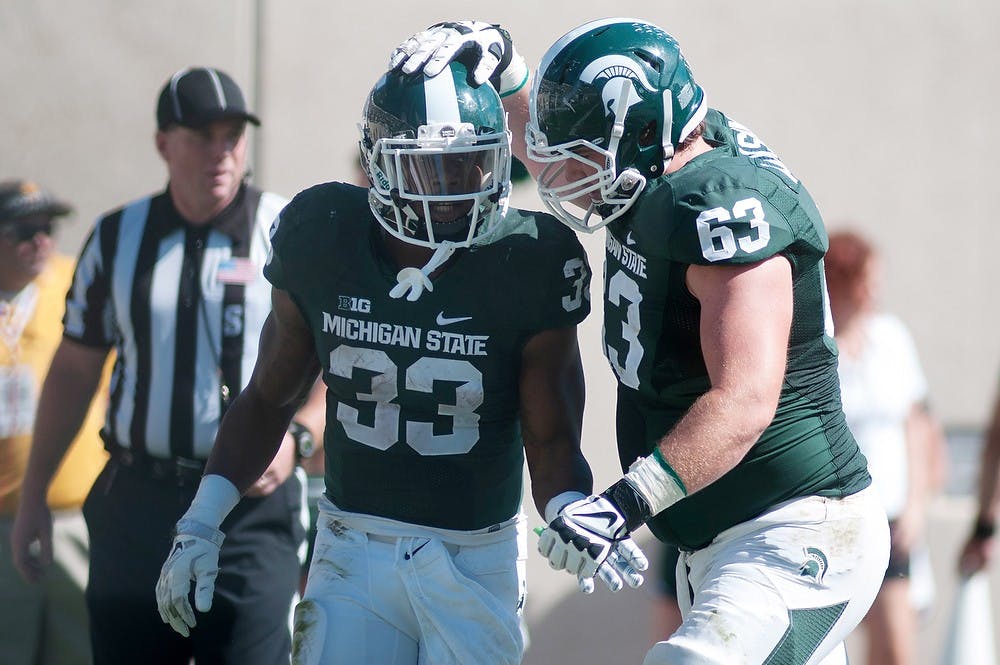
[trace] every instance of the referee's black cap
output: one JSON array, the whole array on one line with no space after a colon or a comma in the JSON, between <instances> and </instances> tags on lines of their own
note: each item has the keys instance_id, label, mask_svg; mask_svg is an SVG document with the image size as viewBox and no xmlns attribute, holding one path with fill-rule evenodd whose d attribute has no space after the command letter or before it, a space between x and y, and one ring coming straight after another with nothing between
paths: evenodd
<instances>
[{"instance_id":1,"label":"referee's black cap","mask_svg":"<svg viewBox=\"0 0 1000 665\"><path fill-rule=\"evenodd\" d=\"M37 216L42 216L52 218L64 216L73 211L71 206L59 200L52 194L35 183L27 180L17 180L0 181L0 223L13 222L26 218Z\"/></svg>"},{"instance_id":2,"label":"referee's black cap","mask_svg":"<svg viewBox=\"0 0 1000 665\"><path fill-rule=\"evenodd\" d=\"M215 121L232 118L240 118L259 126L260 119L248 110L242 91L235 81L223 71L207 67L192 67L177 71L163 87L160 93L157 106L157 122L159 130L165 130L174 124L197 129Z\"/></svg>"}]
</instances>

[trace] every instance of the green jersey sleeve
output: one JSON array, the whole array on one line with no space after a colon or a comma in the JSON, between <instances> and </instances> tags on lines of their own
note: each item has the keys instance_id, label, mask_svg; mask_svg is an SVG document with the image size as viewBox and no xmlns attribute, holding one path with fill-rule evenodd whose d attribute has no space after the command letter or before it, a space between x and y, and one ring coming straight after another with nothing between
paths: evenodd
<instances>
[{"instance_id":1,"label":"green jersey sleeve","mask_svg":"<svg viewBox=\"0 0 1000 665\"><path fill-rule=\"evenodd\" d=\"M534 284L539 297L521 301L526 328L536 331L578 325L590 313L590 290L591 272L585 251L574 232L547 214L511 211L510 216L520 216L520 220L512 220L520 233L510 236L510 249L503 252L512 262L504 271L508 279L524 280Z\"/></svg>"},{"instance_id":2,"label":"green jersey sleeve","mask_svg":"<svg viewBox=\"0 0 1000 665\"><path fill-rule=\"evenodd\" d=\"M762 180L757 188L726 183L723 177L723 182L700 188L681 197L674 208L677 218L671 226L670 236L666 244L671 259L686 264L712 265L717 264L746 264L759 262L783 252L796 240L795 235L786 217L773 200L780 189L768 180Z\"/></svg>"},{"instance_id":3,"label":"green jersey sleeve","mask_svg":"<svg viewBox=\"0 0 1000 665\"><path fill-rule=\"evenodd\" d=\"M273 286L295 295L308 288L316 280L318 270L325 279L333 279L335 273L347 266L338 252L352 252L359 241L358 238L365 238L366 222L360 222L368 214L367 201L361 189L344 183L332 182L314 186L299 193L280 213L271 228L271 252L263 274ZM356 236L354 242L345 247L347 236Z\"/></svg>"},{"instance_id":4,"label":"green jersey sleeve","mask_svg":"<svg viewBox=\"0 0 1000 665\"><path fill-rule=\"evenodd\" d=\"M294 240L299 234L308 206L303 204L308 192L303 192L298 195L281 211L270 228L271 250L264 271L265 278L276 288L288 291L292 290L292 281L295 275L290 275L286 263L290 254L295 251Z\"/></svg>"}]
</instances>

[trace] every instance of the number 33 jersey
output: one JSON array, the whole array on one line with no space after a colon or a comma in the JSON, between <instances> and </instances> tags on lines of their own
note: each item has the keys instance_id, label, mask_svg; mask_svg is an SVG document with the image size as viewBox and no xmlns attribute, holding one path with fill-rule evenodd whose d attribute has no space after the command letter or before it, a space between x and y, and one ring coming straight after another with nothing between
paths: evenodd
<instances>
[{"instance_id":1,"label":"number 33 jersey","mask_svg":"<svg viewBox=\"0 0 1000 665\"><path fill-rule=\"evenodd\" d=\"M441 528L467 530L484 528L511 518L520 507L524 450L519 427L519 379L522 351L529 338L543 330L577 325L589 312L589 270L583 248L572 232L548 215L510 209L490 244L459 251L416 302L389 297L398 270L383 253L380 227L370 212L366 189L331 182L300 193L281 214L272 235L273 253L264 273L274 286L289 292L311 329L328 394L325 439L327 495L340 509Z\"/></svg>"},{"instance_id":2,"label":"number 33 jersey","mask_svg":"<svg viewBox=\"0 0 1000 665\"><path fill-rule=\"evenodd\" d=\"M619 381L618 432L620 458L624 467L651 449L711 385L699 342L700 305L684 285L687 266L750 264L781 254L792 264L793 314L784 381L775 418L741 463L715 483L669 508L650 522L650 528L662 539L691 549L705 545L722 530L752 518L782 501L806 495L845 496L870 484L866 463L845 423L841 407L835 349L821 261L828 243L821 217L806 189L772 151L745 127L712 110L707 114L705 138L714 149L698 156L680 170L656 180L631 213L606 226L605 353Z\"/></svg>"}]
</instances>

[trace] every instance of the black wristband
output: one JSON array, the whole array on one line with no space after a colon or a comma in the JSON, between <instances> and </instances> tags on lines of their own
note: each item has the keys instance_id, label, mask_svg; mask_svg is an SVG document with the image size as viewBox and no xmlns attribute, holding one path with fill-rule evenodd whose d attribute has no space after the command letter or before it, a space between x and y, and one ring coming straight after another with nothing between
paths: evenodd
<instances>
[{"instance_id":1,"label":"black wristband","mask_svg":"<svg viewBox=\"0 0 1000 665\"><path fill-rule=\"evenodd\" d=\"M626 521L626 528L630 533L644 524L652 515L651 509L645 498L627 481L623 478L603 492L602 496L614 504Z\"/></svg>"},{"instance_id":2,"label":"black wristband","mask_svg":"<svg viewBox=\"0 0 1000 665\"><path fill-rule=\"evenodd\" d=\"M979 540L984 540L994 537L996 530L996 526L994 522L980 517L975 523L974 528L972 533L972 537Z\"/></svg>"}]
</instances>

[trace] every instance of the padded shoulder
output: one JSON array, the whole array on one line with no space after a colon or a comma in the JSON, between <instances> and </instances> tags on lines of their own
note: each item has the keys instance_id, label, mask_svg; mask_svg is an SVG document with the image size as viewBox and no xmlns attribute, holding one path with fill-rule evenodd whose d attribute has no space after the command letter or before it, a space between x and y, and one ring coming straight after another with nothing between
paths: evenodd
<instances>
[{"instance_id":1,"label":"padded shoulder","mask_svg":"<svg viewBox=\"0 0 1000 665\"><path fill-rule=\"evenodd\" d=\"M299 193L277 216L270 231L271 241L271 253L264 271L265 277L276 287L290 291L295 279L296 266L308 264L318 254L325 256L328 262L335 262L334 252L343 248L346 242L355 240L358 235L367 236L360 230L367 227L369 212L367 201L367 190L350 184L331 182L314 186Z\"/></svg>"},{"instance_id":2,"label":"padded shoulder","mask_svg":"<svg viewBox=\"0 0 1000 665\"><path fill-rule=\"evenodd\" d=\"M758 262L782 252L795 240L795 235L787 219L771 200L777 189L771 181L746 178L748 174L734 173L721 164L700 170L697 178L686 178L677 182L673 193L676 200L666 243L671 259L687 264L737 264Z\"/></svg>"},{"instance_id":3,"label":"padded shoulder","mask_svg":"<svg viewBox=\"0 0 1000 665\"><path fill-rule=\"evenodd\" d=\"M509 209L500 235L476 252L482 251L492 266L496 282L508 281L529 287L506 290L521 299L520 314L526 318L526 327L538 330L576 325L588 315L590 310L589 292L591 273L585 250L574 232L547 213Z\"/></svg>"},{"instance_id":4,"label":"padded shoulder","mask_svg":"<svg viewBox=\"0 0 1000 665\"><path fill-rule=\"evenodd\" d=\"M644 248L661 257L688 264L741 264L758 262L782 253L796 263L800 258L814 263L825 252L827 241L820 214L807 190L773 151L746 127L713 110L708 114L705 139L713 149L697 156L676 172L653 181L636 210L636 229L646 241Z\"/></svg>"}]
</instances>

